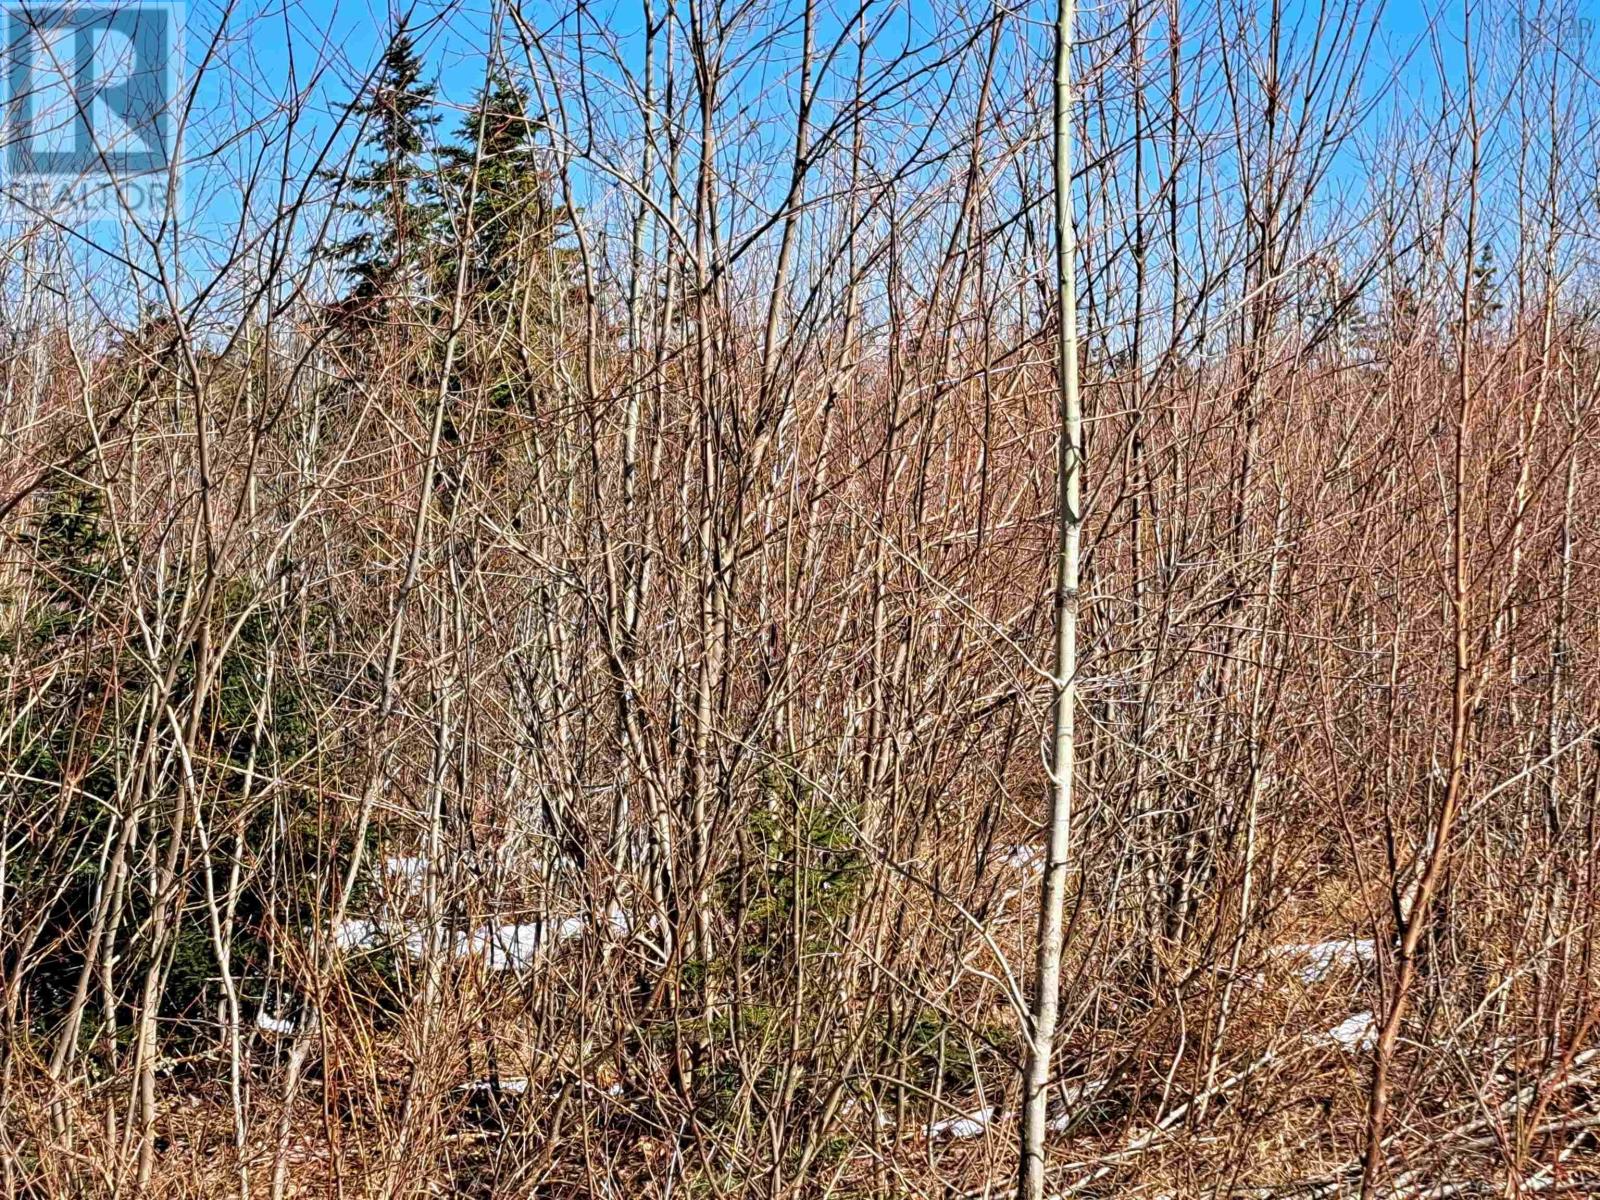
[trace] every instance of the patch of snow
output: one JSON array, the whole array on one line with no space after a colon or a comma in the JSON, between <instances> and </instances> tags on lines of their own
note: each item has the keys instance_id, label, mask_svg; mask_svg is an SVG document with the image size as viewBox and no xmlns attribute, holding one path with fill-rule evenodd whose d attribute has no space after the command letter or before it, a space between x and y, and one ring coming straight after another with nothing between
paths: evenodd
<instances>
[{"instance_id":1,"label":"patch of snow","mask_svg":"<svg viewBox=\"0 0 1600 1200\"><path fill-rule=\"evenodd\" d=\"M1273 949L1273 956L1299 959L1300 963L1295 973L1302 982L1308 984L1322 981L1338 969L1368 965L1376 961L1375 943L1369 939L1344 938L1315 943L1282 945Z\"/></svg>"},{"instance_id":2,"label":"patch of snow","mask_svg":"<svg viewBox=\"0 0 1600 1200\"><path fill-rule=\"evenodd\" d=\"M499 1090L503 1092L519 1094L525 1093L529 1086L529 1080L523 1076L518 1078L501 1078L498 1084ZM485 1079L475 1081L469 1084L463 1085L461 1090L480 1091L493 1091L495 1087L494 1081Z\"/></svg>"},{"instance_id":3,"label":"patch of snow","mask_svg":"<svg viewBox=\"0 0 1600 1200\"><path fill-rule=\"evenodd\" d=\"M1315 1043L1336 1045L1349 1052L1369 1051L1376 1048L1378 1033L1373 1012L1365 1011L1353 1015L1331 1029L1310 1039Z\"/></svg>"},{"instance_id":4,"label":"patch of snow","mask_svg":"<svg viewBox=\"0 0 1600 1200\"><path fill-rule=\"evenodd\" d=\"M553 936L559 941L567 940L581 935L588 924L583 917L576 916L565 918L557 923Z\"/></svg>"},{"instance_id":5,"label":"patch of snow","mask_svg":"<svg viewBox=\"0 0 1600 1200\"><path fill-rule=\"evenodd\" d=\"M1085 1101L1091 1100L1105 1090L1110 1083L1109 1079L1080 1079L1066 1084L1062 1087L1060 1094L1062 1102L1069 1107L1048 1121L1047 1126L1049 1131L1059 1133L1067 1131L1078 1112L1075 1106Z\"/></svg>"},{"instance_id":6,"label":"patch of snow","mask_svg":"<svg viewBox=\"0 0 1600 1200\"><path fill-rule=\"evenodd\" d=\"M391 856L384 859L383 866L385 873L397 882L403 884L406 891L414 893L420 889L429 865L426 856Z\"/></svg>"},{"instance_id":7,"label":"patch of snow","mask_svg":"<svg viewBox=\"0 0 1600 1200\"><path fill-rule=\"evenodd\" d=\"M1025 869L1035 865L1042 865L1045 857L1044 848L1036 846L1019 844L1003 848L999 861L1001 865L1015 869Z\"/></svg>"},{"instance_id":8,"label":"patch of snow","mask_svg":"<svg viewBox=\"0 0 1600 1200\"><path fill-rule=\"evenodd\" d=\"M378 928L375 922L364 918L347 918L333 929L332 934L335 944L345 950L366 948L375 944L378 938Z\"/></svg>"},{"instance_id":9,"label":"patch of snow","mask_svg":"<svg viewBox=\"0 0 1600 1200\"><path fill-rule=\"evenodd\" d=\"M581 936L589 924L585 917L571 916L552 921L543 920L483 926L469 931L447 932L413 921L387 928L371 918L348 918L333 929L333 940L344 951L369 948L396 942L412 959L422 959L434 945L448 958L481 957L490 970L500 971L530 968L550 942L562 942ZM620 915L612 915L612 928L627 927Z\"/></svg>"},{"instance_id":10,"label":"patch of snow","mask_svg":"<svg viewBox=\"0 0 1600 1200\"><path fill-rule=\"evenodd\" d=\"M257 1028L270 1033L285 1035L295 1033L295 1026L293 1022L285 1018L272 1016L263 1010L258 1013L255 1023Z\"/></svg>"},{"instance_id":11,"label":"patch of snow","mask_svg":"<svg viewBox=\"0 0 1600 1200\"><path fill-rule=\"evenodd\" d=\"M567 917L552 924L542 921L485 926L471 931L442 935L442 950L450 958L481 957L489 969L495 971L520 970L531 967L546 947L547 940L564 941L580 935L587 926L583 917ZM405 933L404 946L413 958L422 958L426 954L430 940L427 929L412 927Z\"/></svg>"},{"instance_id":12,"label":"patch of snow","mask_svg":"<svg viewBox=\"0 0 1600 1200\"><path fill-rule=\"evenodd\" d=\"M408 955L414 959L424 958L432 940L428 930L419 926L413 926L406 930L402 943ZM450 935L449 940L460 946L463 934ZM450 953L456 953L455 949L451 948Z\"/></svg>"},{"instance_id":13,"label":"patch of snow","mask_svg":"<svg viewBox=\"0 0 1600 1200\"><path fill-rule=\"evenodd\" d=\"M989 1106L969 1114L942 1119L929 1124L924 1131L925 1138L933 1139L947 1137L955 1139L969 1139L981 1136L995 1119L996 1110L993 1106Z\"/></svg>"},{"instance_id":14,"label":"patch of snow","mask_svg":"<svg viewBox=\"0 0 1600 1200\"><path fill-rule=\"evenodd\" d=\"M523 924L512 924L478 930L469 936L469 947L487 949L485 961L489 969L498 971L523 969L531 965L538 955L545 940L545 927L543 923L534 922Z\"/></svg>"}]
</instances>

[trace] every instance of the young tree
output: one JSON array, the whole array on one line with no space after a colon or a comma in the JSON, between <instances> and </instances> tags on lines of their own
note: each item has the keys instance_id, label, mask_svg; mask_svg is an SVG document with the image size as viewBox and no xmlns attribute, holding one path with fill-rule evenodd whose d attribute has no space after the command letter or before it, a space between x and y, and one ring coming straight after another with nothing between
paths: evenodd
<instances>
[{"instance_id":1,"label":"young tree","mask_svg":"<svg viewBox=\"0 0 1600 1200\"><path fill-rule=\"evenodd\" d=\"M376 320L386 317L394 300L417 287L429 236L438 220L437 199L426 185L427 136L439 119L432 110L437 88L423 79L424 63L404 22L390 39L371 90L351 104L351 112L359 117L363 143L356 153L361 165L342 182L340 207L359 222L354 234L328 247L328 256L342 264L354 284L345 306Z\"/></svg>"},{"instance_id":2,"label":"young tree","mask_svg":"<svg viewBox=\"0 0 1600 1200\"><path fill-rule=\"evenodd\" d=\"M551 274L546 269L558 224L549 175L540 165L536 141L541 123L529 115L529 92L504 69L495 69L457 131L457 141L441 150L439 207L471 203L471 242L459 247L467 256L467 284L471 295L502 307L513 305L526 280ZM441 278L454 278L454 264L441 264ZM470 185L476 164L476 185Z\"/></svg>"},{"instance_id":3,"label":"young tree","mask_svg":"<svg viewBox=\"0 0 1600 1200\"><path fill-rule=\"evenodd\" d=\"M1059 314L1057 509L1058 548L1055 583L1054 709L1045 869L1041 892L1034 994L1024 1084L1019 1194L1020 1200L1041 1200L1044 1194L1046 1110L1060 989L1067 861L1073 797L1076 648L1081 514L1082 417L1078 391L1077 313L1074 268L1075 245L1071 198L1071 57L1074 13L1073 0L1059 0L1056 27L1054 106L1054 166L1056 241L1056 295Z\"/></svg>"}]
</instances>

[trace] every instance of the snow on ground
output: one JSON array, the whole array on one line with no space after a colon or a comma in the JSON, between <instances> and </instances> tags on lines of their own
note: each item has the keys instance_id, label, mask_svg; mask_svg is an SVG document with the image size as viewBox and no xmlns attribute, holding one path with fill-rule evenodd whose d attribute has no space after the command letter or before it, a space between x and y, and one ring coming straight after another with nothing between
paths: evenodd
<instances>
[{"instance_id":1,"label":"snow on ground","mask_svg":"<svg viewBox=\"0 0 1600 1200\"><path fill-rule=\"evenodd\" d=\"M376 922L365 918L346 918L337 925L332 932L334 942L340 948L346 951L372 947L380 940L380 932Z\"/></svg>"},{"instance_id":2,"label":"snow on ground","mask_svg":"<svg viewBox=\"0 0 1600 1200\"><path fill-rule=\"evenodd\" d=\"M551 922L541 921L487 925L468 931L447 932L429 929L419 922L406 922L388 928L369 918L348 918L335 927L332 934L334 942L343 950L370 949L393 943L401 946L414 960L423 958L433 943L451 958L480 957L491 971L518 970L529 968L551 943L569 940L582 934L589 924L584 917L572 916Z\"/></svg>"},{"instance_id":3,"label":"snow on ground","mask_svg":"<svg viewBox=\"0 0 1600 1200\"><path fill-rule=\"evenodd\" d=\"M586 923L582 917L568 917L551 926L544 922L504 925L479 930L470 935L476 942L476 948L487 950L485 961L489 968L496 971L524 969L532 964L547 943L567 940L582 934Z\"/></svg>"},{"instance_id":4,"label":"snow on ground","mask_svg":"<svg viewBox=\"0 0 1600 1200\"><path fill-rule=\"evenodd\" d=\"M1293 958L1299 963L1295 973L1302 982L1309 984L1322 981L1337 970L1345 968L1370 965L1376 961L1375 943L1369 939L1341 938L1316 943L1290 944L1275 947L1270 953L1276 958Z\"/></svg>"},{"instance_id":5,"label":"snow on ground","mask_svg":"<svg viewBox=\"0 0 1600 1200\"><path fill-rule=\"evenodd\" d=\"M1037 864L1042 865L1044 860L1044 851L1042 847L1020 844L1002 848L1000 863L1007 867L1015 869L1025 869Z\"/></svg>"},{"instance_id":6,"label":"snow on ground","mask_svg":"<svg viewBox=\"0 0 1600 1200\"><path fill-rule=\"evenodd\" d=\"M414 893L420 890L428 868L428 859L423 856L391 856L384 859L383 864L384 872L389 878L402 886L405 891Z\"/></svg>"},{"instance_id":7,"label":"snow on ground","mask_svg":"<svg viewBox=\"0 0 1600 1200\"><path fill-rule=\"evenodd\" d=\"M1376 1046L1378 1033L1374 1014L1368 1010L1352 1015L1338 1025L1320 1034L1312 1035L1307 1039L1314 1044L1335 1045L1351 1053L1374 1050Z\"/></svg>"},{"instance_id":8,"label":"snow on ground","mask_svg":"<svg viewBox=\"0 0 1600 1200\"><path fill-rule=\"evenodd\" d=\"M272 1016L263 1010L258 1013L255 1023L258 1029L270 1033L287 1035L295 1032L295 1026L293 1022L285 1018Z\"/></svg>"},{"instance_id":9,"label":"snow on ground","mask_svg":"<svg viewBox=\"0 0 1600 1200\"><path fill-rule=\"evenodd\" d=\"M950 1117L933 1122L925 1127L924 1136L931 1140L946 1137L957 1139L969 1139L982 1136L996 1117L996 1110L992 1105L968 1114Z\"/></svg>"}]
</instances>

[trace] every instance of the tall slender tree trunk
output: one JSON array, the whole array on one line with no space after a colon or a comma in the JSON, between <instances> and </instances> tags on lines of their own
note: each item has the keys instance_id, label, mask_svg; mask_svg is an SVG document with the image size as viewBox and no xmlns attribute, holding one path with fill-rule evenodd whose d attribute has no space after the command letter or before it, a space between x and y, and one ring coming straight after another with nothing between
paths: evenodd
<instances>
[{"instance_id":1,"label":"tall slender tree trunk","mask_svg":"<svg viewBox=\"0 0 1600 1200\"><path fill-rule=\"evenodd\" d=\"M1055 51L1054 166L1056 201L1056 285L1060 323L1058 353L1058 547L1055 592L1054 704L1046 865L1041 888L1035 988L1024 1087L1019 1189L1020 1200L1041 1200L1044 1194L1046 1110L1058 1008L1075 750L1074 717L1081 508L1082 424L1078 387L1076 300L1074 268L1075 249L1071 199L1071 56L1074 12L1073 0L1059 0Z\"/></svg>"}]
</instances>

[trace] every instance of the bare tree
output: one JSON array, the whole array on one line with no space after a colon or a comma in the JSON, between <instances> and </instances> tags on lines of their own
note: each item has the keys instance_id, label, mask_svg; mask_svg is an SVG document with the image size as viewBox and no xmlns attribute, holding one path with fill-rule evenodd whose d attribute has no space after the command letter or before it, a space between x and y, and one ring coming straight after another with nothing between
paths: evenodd
<instances>
[{"instance_id":1,"label":"bare tree","mask_svg":"<svg viewBox=\"0 0 1600 1200\"><path fill-rule=\"evenodd\" d=\"M1024 1085L1019 1196L1027 1200L1042 1200L1045 1187L1045 1142L1048 1092L1058 1016L1075 770L1074 712L1076 692L1083 440L1083 421L1079 391L1075 245L1072 198L1072 57L1074 7L1071 0L1060 0L1056 22L1054 85L1055 290L1058 322L1057 546L1054 600L1055 637L1052 666L1053 724L1049 765L1050 780L1044 872L1041 888L1035 978Z\"/></svg>"}]
</instances>

